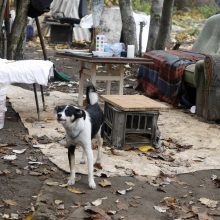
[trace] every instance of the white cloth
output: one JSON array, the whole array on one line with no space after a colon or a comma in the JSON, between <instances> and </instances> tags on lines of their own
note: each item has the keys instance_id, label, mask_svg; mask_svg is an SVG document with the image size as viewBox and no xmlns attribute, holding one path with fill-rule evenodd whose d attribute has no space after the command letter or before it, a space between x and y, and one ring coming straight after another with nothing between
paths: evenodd
<instances>
[{"instance_id":1,"label":"white cloth","mask_svg":"<svg viewBox=\"0 0 220 220\"><path fill-rule=\"evenodd\" d=\"M35 83L46 86L48 83L48 79L53 76L53 64L51 61L39 60L25 60L13 61L4 59L0 59L0 83L5 84L18 83L22 83L31 84Z\"/></svg>"}]
</instances>

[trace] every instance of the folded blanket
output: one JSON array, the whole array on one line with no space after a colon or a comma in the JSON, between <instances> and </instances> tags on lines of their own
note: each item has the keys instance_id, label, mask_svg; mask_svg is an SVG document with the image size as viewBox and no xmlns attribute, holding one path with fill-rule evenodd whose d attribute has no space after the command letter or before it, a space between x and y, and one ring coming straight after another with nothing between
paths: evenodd
<instances>
[{"instance_id":1,"label":"folded blanket","mask_svg":"<svg viewBox=\"0 0 220 220\"><path fill-rule=\"evenodd\" d=\"M31 84L35 83L46 86L48 83L48 79L53 76L53 64L51 61L37 60L25 60L13 61L4 59L0 59L0 82L1 84L22 83Z\"/></svg>"},{"instance_id":2,"label":"folded blanket","mask_svg":"<svg viewBox=\"0 0 220 220\"><path fill-rule=\"evenodd\" d=\"M182 89L182 79L184 71L186 66L194 63L199 60L204 59L205 55L188 51L176 50L165 51L163 50L154 50L156 51L151 51L144 54L144 57L149 58L153 60L154 64L145 65L141 65L138 74L138 78L139 88L141 87L146 95L152 98L157 98L161 100L165 101L171 104L176 105L178 104L181 97Z\"/></svg>"}]
</instances>

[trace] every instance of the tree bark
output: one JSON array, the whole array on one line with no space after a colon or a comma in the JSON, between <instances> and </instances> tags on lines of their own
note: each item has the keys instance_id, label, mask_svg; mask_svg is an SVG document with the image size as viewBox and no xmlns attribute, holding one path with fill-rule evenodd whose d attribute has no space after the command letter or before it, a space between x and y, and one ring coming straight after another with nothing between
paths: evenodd
<instances>
[{"instance_id":1,"label":"tree bark","mask_svg":"<svg viewBox=\"0 0 220 220\"><path fill-rule=\"evenodd\" d=\"M164 50L166 45L166 41L167 41L169 35L170 29L172 22L172 12L173 8L174 0L164 0L162 14L158 36L156 41L155 48L157 50Z\"/></svg>"},{"instance_id":2,"label":"tree bark","mask_svg":"<svg viewBox=\"0 0 220 220\"><path fill-rule=\"evenodd\" d=\"M92 13L93 23L93 27L98 27L100 22L101 15L103 11L104 5L104 0L92 0Z\"/></svg>"},{"instance_id":3,"label":"tree bark","mask_svg":"<svg viewBox=\"0 0 220 220\"><path fill-rule=\"evenodd\" d=\"M7 3L7 0L0 0L0 33L2 33L2 27L4 16L5 11Z\"/></svg>"},{"instance_id":4,"label":"tree bark","mask_svg":"<svg viewBox=\"0 0 220 220\"><path fill-rule=\"evenodd\" d=\"M151 11L151 18L150 23L149 34L147 48L146 52L147 51L153 50L155 49L155 45L159 30L161 18L162 11L163 5L164 0L152 0Z\"/></svg>"},{"instance_id":5,"label":"tree bark","mask_svg":"<svg viewBox=\"0 0 220 220\"><path fill-rule=\"evenodd\" d=\"M12 28L10 35L9 33L8 44L8 48L7 59L15 59L18 57L22 57L21 52L22 54L22 46L20 45L23 45L24 33L27 23L27 14L30 1L31 0L17 0L16 15Z\"/></svg>"},{"instance_id":6,"label":"tree bark","mask_svg":"<svg viewBox=\"0 0 220 220\"><path fill-rule=\"evenodd\" d=\"M127 45L135 45L135 50L137 55L137 42L136 29L136 25L134 20L132 7L131 0L119 0L120 12L121 12L122 24L122 33L124 42L127 48Z\"/></svg>"}]
</instances>

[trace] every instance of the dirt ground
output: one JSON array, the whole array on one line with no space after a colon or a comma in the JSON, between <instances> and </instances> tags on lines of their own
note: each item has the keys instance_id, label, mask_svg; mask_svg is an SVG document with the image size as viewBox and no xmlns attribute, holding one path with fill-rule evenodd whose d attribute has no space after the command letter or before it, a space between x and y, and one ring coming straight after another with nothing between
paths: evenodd
<instances>
[{"instance_id":1,"label":"dirt ground","mask_svg":"<svg viewBox=\"0 0 220 220\"><path fill-rule=\"evenodd\" d=\"M98 220L119 219L142 220L191 219L207 220L216 219L220 219L220 195L219 191L220 185L220 170L212 170L202 171L174 176L167 176L162 174L154 179L133 174L129 177L96 177L97 189L92 191L88 188L86 175L78 175L78 180L73 188L67 188L65 184L67 182L68 174L60 170L54 165L43 155L39 149L33 147L33 140L28 136L28 132L21 122L19 116L11 107L8 101L5 124L4 128L0 130L0 219L33 219L37 220L48 219L94 219ZM77 68L69 60L52 56L53 52L48 51L49 56L54 62L58 70L70 74L75 69L76 74L73 75L73 81L78 81ZM125 81L125 93L135 94L135 74L128 69ZM68 86L65 84L55 82L49 85L48 91L55 89L66 92L77 92L77 86ZM9 161L2 158L6 155L11 154L12 150L20 150L27 149L24 153L18 154L17 160ZM32 59L43 56L36 48L31 48L26 50L26 57ZM102 181L112 185L103 187L98 183ZM98 91L102 92L104 87L101 83L98 86ZM117 88L115 85L115 92Z\"/></svg>"}]
</instances>

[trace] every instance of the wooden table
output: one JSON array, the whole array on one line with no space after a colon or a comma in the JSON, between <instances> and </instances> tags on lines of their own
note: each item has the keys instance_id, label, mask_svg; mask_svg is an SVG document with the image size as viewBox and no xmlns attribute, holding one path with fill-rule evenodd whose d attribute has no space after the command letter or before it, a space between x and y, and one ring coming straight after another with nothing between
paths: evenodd
<instances>
[{"instance_id":1,"label":"wooden table","mask_svg":"<svg viewBox=\"0 0 220 220\"><path fill-rule=\"evenodd\" d=\"M119 95L123 95L124 70L124 65L127 64L150 64L153 62L149 59L136 57L134 58L118 57L97 57L90 54L84 54L69 52L57 52L57 55L60 56L72 59L80 62L80 69L79 90L78 103L81 107L83 104L83 97L84 85L86 77L90 79L94 86L96 85L96 81L100 81L99 80L108 82L107 83L106 88L106 93L110 95L111 86L111 82L114 81L118 81L119 83Z\"/></svg>"}]
</instances>

